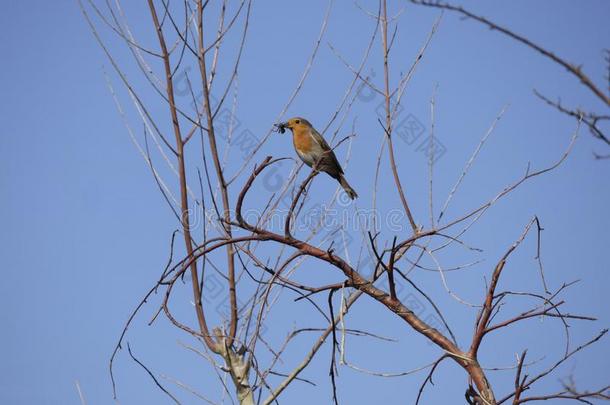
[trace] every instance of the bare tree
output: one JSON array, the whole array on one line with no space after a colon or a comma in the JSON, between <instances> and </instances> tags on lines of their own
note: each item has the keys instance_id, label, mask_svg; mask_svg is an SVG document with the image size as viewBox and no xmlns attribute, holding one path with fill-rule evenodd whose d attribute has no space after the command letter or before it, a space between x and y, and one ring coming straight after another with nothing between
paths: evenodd
<instances>
[{"instance_id":1,"label":"bare tree","mask_svg":"<svg viewBox=\"0 0 610 405\"><path fill-rule=\"evenodd\" d=\"M346 360L345 335L353 335L385 340L371 331L347 328L346 319L353 304L365 295L380 304L375 310L392 312L407 328L438 347L442 354L425 365L405 364L410 369L399 376L429 370L418 392L411 393L418 404L440 363L448 359L462 368L466 401L471 404L521 403L554 399L570 399L584 403L609 397L609 386L589 391L578 391L572 379L565 382L561 392L533 394L538 382L552 374L561 364L606 336L607 329L574 347L569 340L568 322L593 321L592 317L565 312L563 294L574 283L565 283L551 292L544 277L540 250L541 226L537 217L527 220L518 238L488 271L489 279L478 303L468 303L449 287L445 273L466 268L474 264L442 267L438 255L451 249L472 251L463 238L495 204L529 181L557 168L567 159L582 122L605 143L609 141L596 127L606 116L567 109L546 99L555 107L577 118L577 125L563 155L547 167L535 169L528 166L524 173L489 199L452 218L447 213L452 200L503 112L499 115L465 164L439 213L433 207L435 97L431 98L431 132L428 152L429 222L425 227L411 209L408 191L402 181L394 145L397 114L409 84L441 21L439 17L405 75L397 79L391 76L391 51L396 35L396 16L389 16L386 1L380 0L377 12L362 11L373 17L372 32L360 62L354 66L333 49L352 78L323 132L333 127L333 149L352 144L353 136L339 138L360 86L383 97L384 118L378 120L380 149L374 184L370 195L374 214L377 198L397 198L399 210L406 216L408 227L382 240L389 232L376 215L350 236L361 239L361 258L354 260L323 236L324 218L340 199L339 189L330 199L315 226L304 229L297 225L318 173L314 168L302 181L296 180L303 164L295 164L277 193L269 193L260 184L260 178L285 159L259 156L260 149L274 132L273 122L241 165L228 165L227 153L236 145L232 126L221 136L218 131L222 107L233 103L229 110L234 114L237 97L236 85L250 21L251 0L242 0L234 4L225 0L215 8L204 0L177 2L147 0L151 34L156 39L154 47L148 48L133 33L119 0L101 6L90 0L80 6L93 33L122 82L144 128L144 145L128 123L126 112L109 79L109 88L129 131L181 228L172 235L169 262L126 322L109 364L115 393L114 359L123 347L129 326L152 296L161 295L161 304L151 324L162 312L174 326L190 335L199 346L185 346L208 361L223 387L227 375L239 404L275 403L292 382L310 382L300 376L328 339L332 349L329 373L334 403L338 403L336 371L340 365L387 378L391 373L366 371ZM482 367L480 347L512 325L541 317L560 322L566 328L566 344L563 356L550 362L542 372L529 373L527 351L523 351L514 366L514 388L501 394L487 376L495 369ZM279 347L271 346L264 332L272 310L282 301L286 290L326 319L325 327L291 328L274 326L274 333L287 335ZM468 341L459 342L449 325L457 321L445 317L436 297L413 281L412 272L425 270L437 272L447 296L472 310L474 324ZM510 257L532 233L538 248L537 259L544 292L504 290L502 280L511 276ZM100 29L107 30L126 44L143 76L159 98L155 101L145 101L101 37ZM565 67L607 106L610 100L582 71L525 39L461 8L435 2L413 1L418 4L456 11L504 33ZM213 308L204 303L206 273L218 274L229 296L227 316L212 327ZM433 307L442 325L429 325L397 292L397 283L404 283ZM317 333L309 351L302 354L302 361L287 372L278 371L282 358L297 335ZM293 278L297 267L324 265L340 280L323 286ZM314 62L328 23L330 4L301 77L278 117L278 123L298 94ZM362 72L375 42L381 46L381 86ZM177 300L192 301L196 326L174 315L171 304ZM149 373L157 387L177 403L178 399L128 346L129 356ZM532 303L526 311L499 316L507 301L522 299ZM394 188L379 193L378 173L385 169L391 172ZM205 402L215 402L178 380L166 379ZM266 205L249 207L248 201L253 192L265 196ZM180 232L185 254L174 260L176 236ZM160 101L167 110L165 116L153 114L151 104ZM188 101L176 99L179 76ZM192 76L182 68L190 60L198 69ZM199 140L200 160L187 152ZM189 295L178 288L183 278L191 285ZM345 237L351 230L340 226L334 231ZM373 266L372 274L366 273L366 257ZM188 175L201 165L197 178ZM214 27L208 25L214 16L218 20ZM221 59L224 75L218 74ZM427 269L425 259L435 265ZM282 378L272 383L270 376Z\"/></svg>"},{"instance_id":2,"label":"bare tree","mask_svg":"<svg viewBox=\"0 0 610 405\"><path fill-rule=\"evenodd\" d=\"M601 102L602 111L606 113L600 113L593 111L584 111L579 107L567 107L562 104L560 98L555 101L534 89L535 95L546 103L561 113L572 117L587 126L592 136L602 142L606 147L610 147L610 139L604 129L603 124L610 121L610 115L606 112L610 106L610 50L604 50L605 56L603 62L607 66L606 70L605 85L601 85L583 71L582 65L570 62L524 36L517 33L509 28L500 25L489 19L475 13L461 6L437 0L432 1L424 0L409 0L413 4L450 11L463 17L477 22L487 27L491 30L498 32L519 44L523 45L563 68L572 76L576 78L589 93L597 100ZM610 159L610 153L594 154L595 159Z\"/></svg>"}]
</instances>

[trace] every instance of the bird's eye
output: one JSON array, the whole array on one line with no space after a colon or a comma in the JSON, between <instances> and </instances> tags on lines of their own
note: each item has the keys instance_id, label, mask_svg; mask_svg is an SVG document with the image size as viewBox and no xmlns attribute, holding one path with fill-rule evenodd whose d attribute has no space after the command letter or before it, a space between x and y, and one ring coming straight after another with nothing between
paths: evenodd
<instances>
[{"instance_id":1,"label":"bird's eye","mask_svg":"<svg viewBox=\"0 0 610 405\"><path fill-rule=\"evenodd\" d=\"M297 124L300 124L300 120L296 119L298 120L295 120L296 125Z\"/></svg>"}]
</instances>

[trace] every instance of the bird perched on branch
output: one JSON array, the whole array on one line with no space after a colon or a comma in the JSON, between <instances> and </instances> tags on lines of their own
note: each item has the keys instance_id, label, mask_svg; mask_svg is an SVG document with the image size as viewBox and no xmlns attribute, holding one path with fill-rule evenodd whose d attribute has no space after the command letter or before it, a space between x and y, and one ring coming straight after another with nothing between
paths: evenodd
<instances>
[{"instance_id":1,"label":"bird perched on branch","mask_svg":"<svg viewBox=\"0 0 610 405\"><path fill-rule=\"evenodd\" d=\"M312 126L306 119L299 117L294 117L285 122L276 125L279 132L284 133L287 128L291 130L293 137L293 144L298 155L303 162L315 170L324 172L336 179L350 198L354 199L358 197L357 193L348 183L344 176L344 173L333 151L325 140Z\"/></svg>"}]
</instances>

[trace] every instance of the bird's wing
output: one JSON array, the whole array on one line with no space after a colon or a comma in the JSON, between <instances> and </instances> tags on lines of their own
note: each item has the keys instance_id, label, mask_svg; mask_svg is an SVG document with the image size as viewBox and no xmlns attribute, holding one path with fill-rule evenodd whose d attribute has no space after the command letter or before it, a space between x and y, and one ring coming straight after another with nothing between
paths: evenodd
<instances>
[{"instance_id":1,"label":"bird's wing","mask_svg":"<svg viewBox=\"0 0 610 405\"><path fill-rule=\"evenodd\" d=\"M317 143L326 151L332 150L328 144L321 134L319 134L313 127L310 132L316 143Z\"/></svg>"},{"instance_id":2,"label":"bird's wing","mask_svg":"<svg viewBox=\"0 0 610 405\"><path fill-rule=\"evenodd\" d=\"M310 132L312 136L318 145L320 145L324 152L324 153L319 164L319 170L323 171L329 174L332 178L337 178L344 173L339 162L338 161L334 152L323 137L316 130L312 128Z\"/></svg>"}]
</instances>

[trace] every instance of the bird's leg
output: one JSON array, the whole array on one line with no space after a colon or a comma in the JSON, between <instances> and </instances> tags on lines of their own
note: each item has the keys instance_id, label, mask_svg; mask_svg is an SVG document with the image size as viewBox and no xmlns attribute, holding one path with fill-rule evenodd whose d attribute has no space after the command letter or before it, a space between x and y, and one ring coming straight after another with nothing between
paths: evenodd
<instances>
[{"instance_id":1,"label":"bird's leg","mask_svg":"<svg viewBox=\"0 0 610 405\"><path fill-rule=\"evenodd\" d=\"M321 158L315 160L313 165L312 166L312 171L315 172L314 176L320 173L320 168L322 160Z\"/></svg>"}]
</instances>

